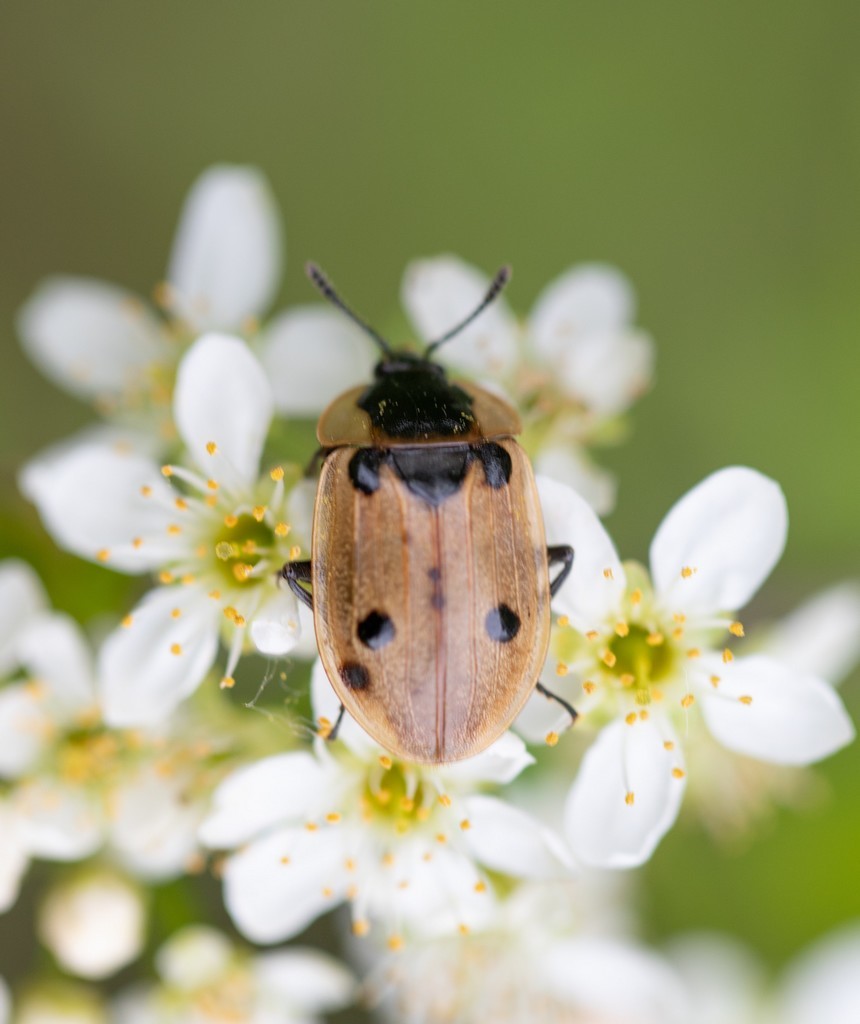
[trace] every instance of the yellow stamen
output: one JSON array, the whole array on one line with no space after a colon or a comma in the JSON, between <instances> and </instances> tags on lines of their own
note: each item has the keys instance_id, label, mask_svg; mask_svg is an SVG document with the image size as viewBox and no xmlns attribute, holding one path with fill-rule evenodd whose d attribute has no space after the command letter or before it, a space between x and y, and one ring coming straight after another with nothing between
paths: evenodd
<instances>
[{"instance_id":1,"label":"yellow stamen","mask_svg":"<svg viewBox=\"0 0 860 1024\"><path fill-rule=\"evenodd\" d=\"M217 453L218 449L217 444L213 441L209 441L206 445L206 450L209 455L213 455Z\"/></svg>"},{"instance_id":2,"label":"yellow stamen","mask_svg":"<svg viewBox=\"0 0 860 1024\"><path fill-rule=\"evenodd\" d=\"M563 677L567 675L569 671L569 668L567 664L563 662L559 662L556 667L556 676Z\"/></svg>"},{"instance_id":3,"label":"yellow stamen","mask_svg":"<svg viewBox=\"0 0 860 1024\"><path fill-rule=\"evenodd\" d=\"M108 561L110 557L110 553L109 549L105 548L99 550L96 554L97 560L104 563Z\"/></svg>"},{"instance_id":4,"label":"yellow stamen","mask_svg":"<svg viewBox=\"0 0 860 1024\"><path fill-rule=\"evenodd\" d=\"M592 642L599 638L599 632L595 630L590 630L586 632L585 636L588 641Z\"/></svg>"},{"instance_id":5,"label":"yellow stamen","mask_svg":"<svg viewBox=\"0 0 860 1024\"><path fill-rule=\"evenodd\" d=\"M274 528L275 534L279 537L286 537L290 531L290 525L284 522L278 522Z\"/></svg>"},{"instance_id":6,"label":"yellow stamen","mask_svg":"<svg viewBox=\"0 0 860 1024\"><path fill-rule=\"evenodd\" d=\"M133 621L133 616L129 614L122 619L121 624L124 628L128 628L132 625Z\"/></svg>"},{"instance_id":7,"label":"yellow stamen","mask_svg":"<svg viewBox=\"0 0 860 1024\"><path fill-rule=\"evenodd\" d=\"M635 801L635 793L632 791L628 791L625 796L625 804L628 806L633 806Z\"/></svg>"},{"instance_id":8,"label":"yellow stamen","mask_svg":"<svg viewBox=\"0 0 860 1024\"><path fill-rule=\"evenodd\" d=\"M687 650L686 654L689 659L698 659L701 655L701 650L697 648L691 648Z\"/></svg>"},{"instance_id":9,"label":"yellow stamen","mask_svg":"<svg viewBox=\"0 0 860 1024\"><path fill-rule=\"evenodd\" d=\"M725 648L723 652L722 657L723 662L727 664L733 661L734 657L733 652L729 648Z\"/></svg>"},{"instance_id":10,"label":"yellow stamen","mask_svg":"<svg viewBox=\"0 0 860 1024\"><path fill-rule=\"evenodd\" d=\"M745 695L738 698L741 703L748 706L752 704L753 700L752 696Z\"/></svg>"},{"instance_id":11,"label":"yellow stamen","mask_svg":"<svg viewBox=\"0 0 860 1024\"><path fill-rule=\"evenodd\" d=\"M152 487L148 485L145 485L140 488L140 492L143 497L150 497L152 494Z\"/></svg>"},{"instance_id":12,"label":"yellow stamen","mask_svg":"<svg viewBox=\"0 0 860 1024\"><path fill-rule=\"evenodd\" d=\"M170 647L170 653L175 656L178 656L182 654L182 646L178 643L173 643Z\"/></svg>"},{"instance_id":13,"label":"yellow stamen","mask_svg":"<svg viewBox=\"0 0 860 1024\"><path fill-rule=\"evenodd\" d=\"M666 751L672 751L675 746L674 742L668 740L663 742L663 746Z\"/></svg>"},{"instance_id":14,"label":"yellow stamen","mask_svg":"<svg viewBox=\"0 0 860 1024\"><path fill-rule=\"evenodd\" d=\"M231 676L226 676L221 679L220 684L220 689L232 689L235 685L235 678Z\"/></svg>"},{"instance_id":15,"label":"yellow stamen","mask_svg":"<svg viewBox=\"0 0 860 1024\"><path fill-rule=\"evenodd\" d=\"M684 778L685 774L684 770L678 767L672 768L672 777L679 780Z\"/></svg>"},{"instance_id":16,"label":"yellow stamen","mask_svg":"<svg viewBox=\"0 0 860 1024\"><path fill-rule=\"evenodd\" d=\"M172 572L168 570L162 570L159 574L159 579L162 584L169 584L173 582L175 578Z\"/></svg>"},{"instance_id":17,"label":"yellow stamen","mask_svg":"<svg viewBox=\"0 0 860 1024\"><path fill-rule=\"evenodd\" d=\"M629 627L627 623L623 621L619 621L615 627L615 633L620 637L624 637L628 636L629 632Z\"/></svg>"},{"instance_id":18,"label":"yellow stamen","mask_svg":"<svg viewBox=\"0 0 860 1024\"><path fill-rule=\"evenodd\" d=\"M173 475L173 467L169 465L163 465L161 468L161 472L164 477L168 478Z\"/></svg>"},{"instance_id":19,"label":"yellow stamen","mask_svg":"<svg viewBox=\"0 0 860 1024\"><path fill-rule=\"evenodd\" d=\"M650 646L658 646L663 644L665 639L662 633L658 632L652 632L646 638L646 643Z\"/></svg>"},{"instance_id":20,"label":"yellow stamen","mask_svg":"<svg viewBox=\"0 0 860 1024\"><path fill-rule=\"evenodd\" d=\"M386 770L391 770L393 762L390 756L384 754L379 756L379 762L382 767Z\"/></svg>"},{"instance_id":21,"label":"yellow stamen","mask_svg":"<svg viewBox=\"0 0 860 1024\"><path fill-rule=\"evenodd\" d=\"M601 659L607 667L611 668L615 666L617 659L615 654L606 648L601 654Z\"/></svg>"},{"instance_id":22,"label":"yellow stamen","mask_svg":"<svg viewBox=\"0 0 860 1024\"><path fill-rule=\"evenodd\" d=\"M231 529L235 527L238 523L238 516L234 514L229 514L224 517L224 525Z\"/></svg>"},{"instance_id":23,"label":"yellow stamen","mask_svg":"<svg viewBox=\"0 0 860 1024\"><path fill-rule=\"evenodd\" d=\"M597 687L595 683L587 680L588 681L583 682L582 687L585 693L590 695L596 691Z\"/></svg>"},{"instance_id":24,"label":"yellow stamen","mask_svg":"<svg viewBox=\"0 0 860 1024\"><path fill-rule=\"evenodd\" d=\"M630 600L631 604L636 605L641 603L643 597L642 592L640 588L635 588L630 595Z\"/></svg>"},{"instance_id":25,"label":"yellow stamen","mask_svg":"<svg viewBox=\"0 0 860 1024\"><path fill-rule=\"evenodd\" d=\"M691 577L697 569L687 566L686 566L681 569L681 576L683 579L687 579Z\"/></svg>"},{"instance_id":26,"label":"yellow stamen","mask_svg":"<svg viewBox=\"0 0 860 1024\"><path fill-rule=\"evenodd\" d=\"M545 738L545 742L547 746L553 747L557 745L559 741L559 734L553 731L551 731L546 734Z\"/></svg>"},{"instance_id":27,"label":"yellow stamen","mask_svg":"<svg viewBox=\"0 0 860 1024\"><path fill-rule=\"evenodd\" d=\"M608 567L603 569L603 575L607 580L614 579L613 569L610 567Z\"/></svg>"},{"instance_id":28,"label":"yellow stamen","mask_svg":"<svg viewBox=\"0 0 860 1024\"><path fill-rule=\"evenodd\" d=\"M353 934L359 937L364 937L370 932L370 924L365 920L360 919L354 921L352 924L352 930Z\"/></svg>"},{"instance_id":29,"label":"yellow stamen","mask_svg":"<svg viewBox=\"0 0 860 1024\"><path fill-rule=\"evenodd\" d=\"M745 635L744 630L742 623L738 621L733 621L729 627L729 632L733 635L737 637L742 637Z\"/></svg>"},{"instance_id":30,"label":"yellow stamen","mask_svg":"<svg viewBox=\"0 0 860 1024\"><path fill-rule=\"evenodd\" d=\"M177 524L169 524L166 529L166 532L171 536L176 536L181 534L182 530L181 526Z\"/></svg>"},{"instance_id":31,"label":"yellow stamen","mask_svg":"<svg viewBox=\"0 0 860 1024\"><path fill-rule=\"evenodd\" d=\"M569 626L569 617L565 615L560 615L557 620L557 625L563 628Z\"/></svg>"},{"instance_id":32,"label":"yellow stamen","mask_svg":"<svg viewBox=\"0 0 860 1024\"><path fill-rule=\"evenodd\" d=\"M279 466L274 468L270 471L270 476L273 481L281 481L284 477L284 471L283 467Z\"/></svg>"},{"instance_id":33,"label":"yellow stamen","mask_svg":"<svg viewBox=\"0 0 860 1024\"><path fill-rule=\"evenodd\" d=\"M695 702L695 698L693 694L689 693L683 696L680 703L683 708L687 709L691 707Z\"/></svg>"},{"instance_id":34,"label":"yellow stamen","mask_svg":"<svg viewBox=\"0 0 860 1024\"><path fill-rule=\"evenodd\" d=\"M262 522L265 516L267 509L266 505L259 505L254 507L252 514L254 518L257 522Z\"/></svg>"},{"instance_id":35,"label":"yellow stamen","mask_svg":"<svg viewBox=\"0 0 860 1024\"><path fill-rule=\"evenodd\" d=\"M180 618L182 614L182 610L178 607L171 610L171 617L175 619Z\"/></svg>"},{"instance_id":36,"label":"yellow stamen","mask_svg":"<svg viewBox=\"0 0 860 1024\"><path fill-rule=\"evenodd\" d=\"M637 720L637 716L635 712L629 712L625 718L626 723L631 726L635 724Z\"/></svg>"}]
</instances>

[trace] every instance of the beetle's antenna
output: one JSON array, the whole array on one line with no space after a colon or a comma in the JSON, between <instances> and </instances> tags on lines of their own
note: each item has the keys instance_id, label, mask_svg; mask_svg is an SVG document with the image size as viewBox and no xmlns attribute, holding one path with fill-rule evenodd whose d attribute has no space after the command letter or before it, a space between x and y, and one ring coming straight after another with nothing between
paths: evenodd
<instances>
[{"instance_id":1,"label":"beetle's antenna","mask_svg":"<svg viewBox=\"0 0 860 1024\"><path fill-rule=\"evenodd\" d=\"M463 320L441 337L430 344L425 351L425 356L429 357L437 348L460 332L480 315L499 295L511 278L511 268L508 264L497 271L485 296L479 305Z\"/></svg>"},{"instance_id":2,"label":"beetle's antenna","mask_svg":"<svg viewBox=\"0 0 860 1024\"><path fill-rule=\"evenodd\" d=\"M392 357L394 353L389 343L351 309L340 297L335 290L332 284L320 268L314 262L307 262L305 268L307 276L325 298L344 313L377 343L387 357Z\"/></svg>"}]
</instances>

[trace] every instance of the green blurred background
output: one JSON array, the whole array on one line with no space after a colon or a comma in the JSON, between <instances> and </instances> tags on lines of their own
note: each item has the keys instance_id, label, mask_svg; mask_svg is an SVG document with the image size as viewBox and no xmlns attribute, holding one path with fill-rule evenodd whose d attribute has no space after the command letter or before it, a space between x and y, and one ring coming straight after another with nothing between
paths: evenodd
<instances>
[{"instance_id":1,"label":"green blurred background","mask_svg":"<svg viewBox=\"0 0 860 1024\"><path fill-rule=\"evenodd\" d=\"M624 555L644 557L652 531L670 502L706 473L726 463L745 462L777 477L787 492L792 522L788 551L755 610L777 615L817 586L860 573L860 479L858 472L860 361L860 61L860 7L848 0L723 4L567 2L258 2L34 3L6 0L0 13L0 137L2 144L0 319L0 554L20 553L35 562L59 605L94 614L128 598L130 581L57 554L15 491L15 470L27 455L89 419L89 411L44 382L19 351L14 313L39 279L52 271L92 274L147 292L162 277L183 195L200 170L217 160L257 164L267 173L283 210L288 252L283 302L306 301L311 294L300 268L309 256L319 260L373 322L396 325L401 270L412 257L454 251L489 269L510 260L516 272L509 299L525 312L542 286L572 262L597 259L615 263L632 278L641 299L639 320L658 340L658 386L634 411L632 439L603 458L621 477L620 501L609 523ZM819 932L860 913L857 861L860 844L860 747L825 765L835 797L806 817L786 815L746 850L724 853L691 830L677 829L646 871L646 931L658 938L678 928L712 926L741 932L775 965ZM856 718L860 713L858 676L845 689Z\"/></svg>"}]
</instances>

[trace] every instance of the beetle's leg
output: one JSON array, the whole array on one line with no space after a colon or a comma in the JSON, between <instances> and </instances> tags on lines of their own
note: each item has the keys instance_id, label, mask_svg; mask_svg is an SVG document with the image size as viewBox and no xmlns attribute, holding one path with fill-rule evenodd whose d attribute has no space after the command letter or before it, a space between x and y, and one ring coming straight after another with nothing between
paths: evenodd
<instances>
[{"instance_id":1,"label":"beetle's leg","mask_svg":"<svg viewBox=\"0 0 860 1024\"><path fill-rule=\"evenodd\" d=\"M572 568L574 556L574 549L568 545L554 545L547 547L547 557L550 568L555 563L562 563L561 572L550 582L550 595L555 596L567 578Z\"/></svg>"},{"instance_id":2,"label":"beetle's leg","mask_svg":"<svg viewBox=\"0 0 860 1024\"><path fill-rule=\"evenodd\" d=\"M312 595L300 584L310 583L312 578L311 568L312 564L310 560L289 562L284 565L281 571L281 577L286 580L291 590L298 599L310 609L313 610L313 602Z\"/></svg>"},{"instance_id":3,"label":"beetle's leg","mask_svg":"<svg viewBox=\"0 0 860 1024\"><path fill-rule=\"evenodd\" d=\"M570 715L571 719L570 726L574 724L579 716L577 712L570 703L548 689L538 682L535 687L536 691L544 696L548 699L554 701L563 707L566 712Z\"/></svg>"},{"instance_id":4,"label":"beetle's leg","mask_svg":"<svg viewBox=\"0 0 860 1024\"><path fill-rule=\"evenodd\" d=\"M304 476L307 478L316 478L319 474L321 465L327 453L327 449L319 446L311 457L304 470Z\"/></svg>"},{"instance_id":5,"label":"beetle's leg","mask_svg":"<svg viewBox=\"0 0 860 1024\"><path fill-rule=\"evenodd\" d=\"M333 725L324 737L328 743L336 740L337 736L345 715L345 706L341 703L339 707L338 715Z\"/></svg>"}]
</instances>

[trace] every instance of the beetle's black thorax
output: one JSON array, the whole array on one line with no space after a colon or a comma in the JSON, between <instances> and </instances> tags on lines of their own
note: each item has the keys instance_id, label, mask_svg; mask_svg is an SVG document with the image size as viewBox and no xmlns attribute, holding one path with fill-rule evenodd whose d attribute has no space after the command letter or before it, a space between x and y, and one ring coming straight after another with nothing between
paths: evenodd
<instances>
[{"instance_id":1,"label":"beetle's black thorax","mask_svg":"<svg viewBox=\"0 0 860 1024\"><path fill-rule=\"evenodd\" d=\"M380 486L379 474L383 464L391 467L409 491L431 506L437 507L460 489L472 462L481 463L486 484L496 490L508 484L512 470L512 460L505 448L493 441L477 444L467 444L400 446L389 448L363 448L356 451L349 463L349 475L354 487L365 494L373 494Z\"/></svg>"},{"instance_id":2,"label":"beetle's black thorax","mask_svg":"<svg viewBox=\"0 0 860 1024\"><path fill-rule=\"evenodd\" d=\"M381 433L400 442L412 440L419 442L433 438L455 438L469 432L475 425L475 417L472 411L473 398L461 388L449 381L442 367L427 360L405 354L379 363L376 368L375 378L358 400L358 406L368 414L374 428Z\"/></svg>"}]
</instances>

